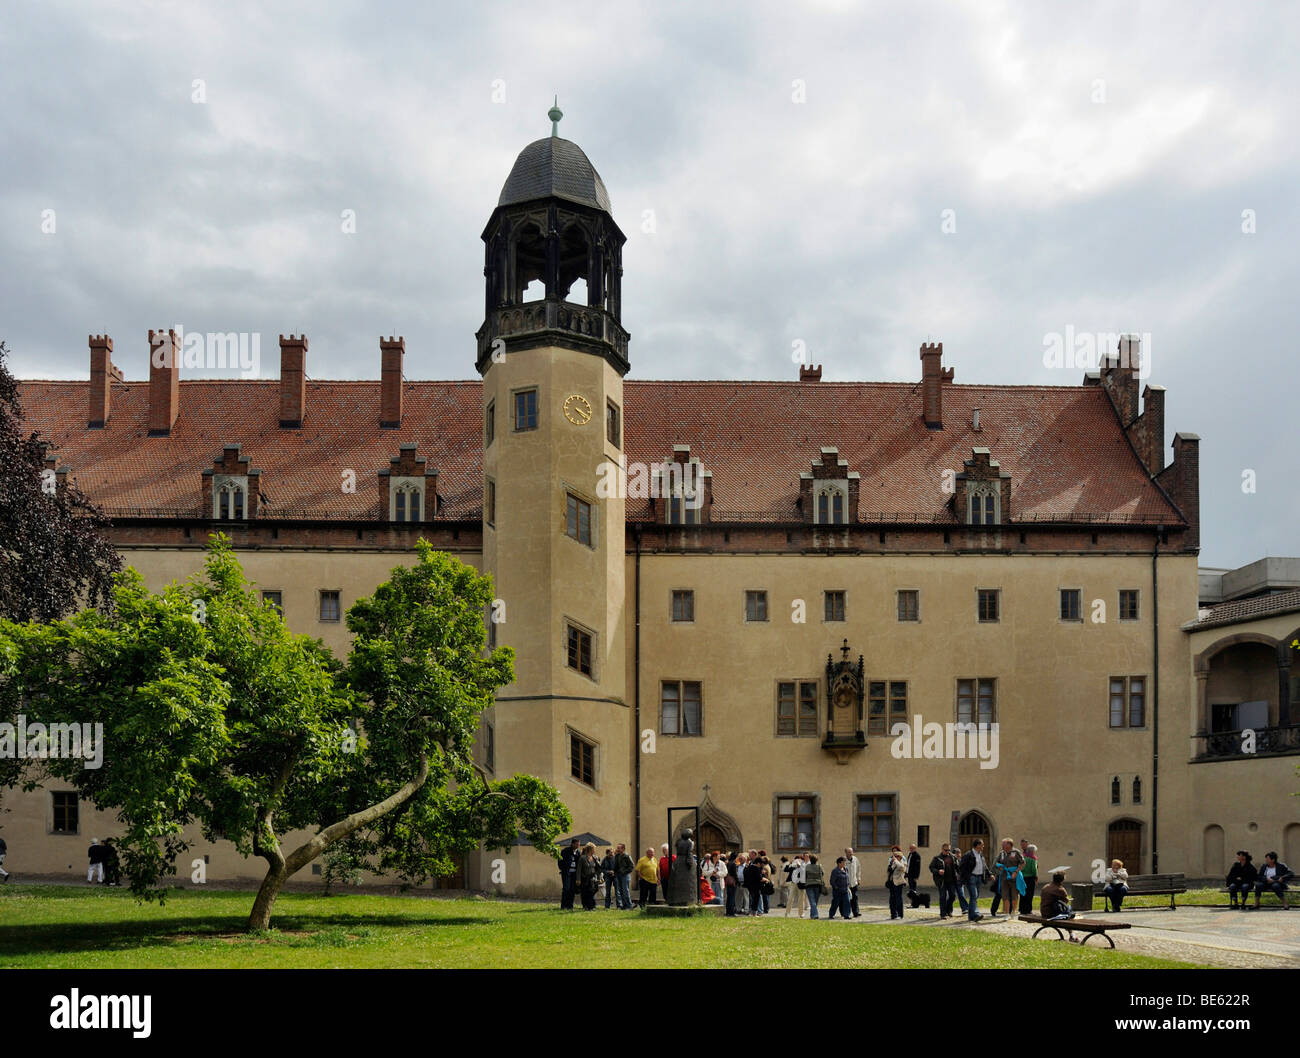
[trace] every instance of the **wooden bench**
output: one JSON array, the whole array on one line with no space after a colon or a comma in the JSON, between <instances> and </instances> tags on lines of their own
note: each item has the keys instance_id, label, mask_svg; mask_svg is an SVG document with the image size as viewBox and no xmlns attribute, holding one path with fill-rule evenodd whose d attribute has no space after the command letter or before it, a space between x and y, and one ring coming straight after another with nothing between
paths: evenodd
<instances>
[{"instance_id":1,"label":"wooden bench","mask_svg":"<svg viewBox=\"0 0 1300 1058\"><path fill-rule=\"evenodd\" d=\"M1170 895L1170 909L1176 909L1175 895L1187 892L1185 873L1176 874L1159 874L1130 876L1128 883L1128 892L1124 899L1128 899L1135 896L1152 895ZM1105 910L1110 911L1110 898L1105 892L1106 883L1096 883L1094 887L1094 895L1103 897L1105 904Z\"/></svg>"},{"instance_id":2,"label":"wooden bench","mask_svg":"<svg viewBox=\"0 0 1300 1058\"><path fill-rule=\"evenodd\" d=\"M1271 890L1265 890L1261 895L1266 898L1270 896L1277 901L1277 907L1281 909L1282 905L1281 897ZM1255 896L1252 882L1252 888L1250 892L1241 895L1243 901ZM1291 887L1291 880L1288 880L1288 887L1286 891L1289 895L1298 891ZM1225 887L1218 890L1221 894L1230 895L1230 890ZM1250 907L1254 907L1253 899L1250 899ZM1288 894L1288 903L1290 903L1290 897ZM1261 903L1261 910L1263 906Z\"/></svg>"},{"instance_id":3,"label":"wooden bench","mask_svg":"<svg viewBox=\"0 0 1300 1058\"><path fill-rule=\"evenodd\" d=\"M1085 945L1092 936L1101 935L1114 950L1115 946L1112 938L1108 935L1108 931L1130 929L1130 923L1091 920L1077 918L1065 920L1054 920L1045 918L1040 915L1019 915L1020 921L1039 924L1031 939L1035 938L1046 929L1053 929L1057 932L1058 940L1064 941L1066 932L1081 932L1087 934L1080 945Z\"/></svg>"}]
</instances>

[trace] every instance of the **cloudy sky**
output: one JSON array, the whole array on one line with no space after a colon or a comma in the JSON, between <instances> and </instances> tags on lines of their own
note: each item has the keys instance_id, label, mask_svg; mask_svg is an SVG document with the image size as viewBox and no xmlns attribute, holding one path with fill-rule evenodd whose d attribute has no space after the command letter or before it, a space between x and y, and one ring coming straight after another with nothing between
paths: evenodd
<instances>
[{"instance_id":1,"label":"cloudy sky","mask_svg":"<svg viewBox=\"0 0 1300 1058\"><path fill-rule=\"evenodd\" d=\"M409 378L471 378L482 305L482 231L517 152L550 130L545 111L559 93L563 134L581 145L602 175L625 233L624 317L635 378L793 378L792 343L803 342L828 379L916 380L920 341L941 340L958 382L1077 385L1083 372L1044 365L1051 335L1135 332L1150 335L1151 382L1167 386L1167 429L1201 434L1202 564L1236 566L1267 554L1300 555L1295 345L1300 330L1298 9L1264 4L737 3L543 4L206 3L68 4L8 4L0 33L0 132L6 162L0 184L0 331L20 377L86 378L88 332L111 334L128 379L147 377L147 329L261 332L264 376L278 374L277 334L308 333L313 378L377 377L379 334L405 335Z\"/></svg>"}]
</instances>

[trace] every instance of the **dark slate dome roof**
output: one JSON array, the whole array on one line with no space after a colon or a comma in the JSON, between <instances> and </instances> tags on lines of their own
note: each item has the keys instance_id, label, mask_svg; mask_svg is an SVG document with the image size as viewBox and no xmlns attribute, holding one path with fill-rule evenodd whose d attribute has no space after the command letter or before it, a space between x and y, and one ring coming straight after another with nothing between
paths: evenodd
<instances>
[{"instance_id":1,"label":"dark slate dome roof","mask_svg":"<svg viewBox=\"0 0 1300 1058\"><path fill-rule=\"evenodd\" d=\"M613 213L605 185L581 148L571 141L557 137L548 137L529 144L518 156L500 195L498 207L554 196Z\"/></svg>"}]
</instances>

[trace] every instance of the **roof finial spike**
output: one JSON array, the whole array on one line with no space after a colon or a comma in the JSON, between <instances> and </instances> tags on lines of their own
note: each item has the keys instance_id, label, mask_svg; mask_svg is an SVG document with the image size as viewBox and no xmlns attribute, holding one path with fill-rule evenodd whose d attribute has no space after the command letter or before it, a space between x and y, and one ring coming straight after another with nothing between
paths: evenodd
<instances>
[{"instance_id":1,"label":"roof finial spike","mask_svg":"<svg viewBox=\"0 0 1300 1058\"><path fill-rule=\"evenodd\" d=\"M548 116L552 123L552 138L558 138L558 121L563 118L563 113L558 106L558 95L555 95L553 107L548 112Z\"/></svg>"}]
</instances>

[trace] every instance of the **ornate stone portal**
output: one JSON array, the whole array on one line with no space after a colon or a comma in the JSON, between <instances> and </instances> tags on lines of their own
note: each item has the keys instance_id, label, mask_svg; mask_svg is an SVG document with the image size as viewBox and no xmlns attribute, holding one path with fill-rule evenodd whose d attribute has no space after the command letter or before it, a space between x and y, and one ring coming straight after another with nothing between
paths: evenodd
<instances>
[{"instance_id":1,"label":"ornate stone portal","mask_svg":"<svg viewBox=\"0 0 1300 1058\"><path fill-rule=\"evenodd\" d=\"M822 748L834 754L837 762L842 765L866 746L863 710L865 694L864 659L860 654L855 667L850 661L848 641L844 639L841 649L843 658L837 664L829 654L827 660L827 696L828 720Z\"/></svg>"}]
</instances>

